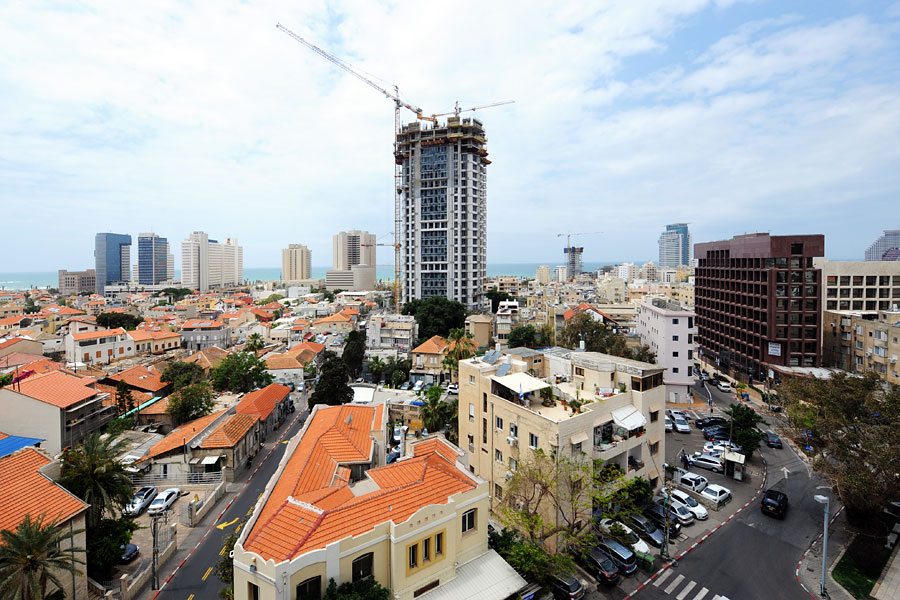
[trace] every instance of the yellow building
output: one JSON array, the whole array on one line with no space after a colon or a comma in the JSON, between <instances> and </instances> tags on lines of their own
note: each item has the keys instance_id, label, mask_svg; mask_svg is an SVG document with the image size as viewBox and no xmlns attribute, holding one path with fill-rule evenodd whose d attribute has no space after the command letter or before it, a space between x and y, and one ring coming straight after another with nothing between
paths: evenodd
<instances>
[{"instance_id":1,"label":"yellow building","mask_svg":"<svg viewBox=\"0 0 900 600\"><path fill-rule=\"evenodd\" d=\"M320 600L331 578L338 584L370 577L392 590L392 599L429 599L431 589L445 597L470 598L474 589L492 588L491 599L502 600L520 589L526 582L487 545L488 491L486 482L469 472L462 461L464 453L440 437L429 437L413 445L411 455L387 466L380 466L386 453L384 406L331 406L317 405L300 434L293 439L234 548L234 587L236 600ZM480 580L476 573L490 573L490 583Z\"/></svg>"},{"instance_id":2,"label":"yellow building","mask_svg":"<svg viewBox=\"0 0 900 600\"><path fill-rule=\"evenodd\" d=\"M476 314L468 316L465 320L465 328L466 332L472 335L477 347L482 349L491 346L493 342L493 318L488 315Z\"/></svg>"},{"instance_id":3,"label":"yellow building","mask_svg":"<svg viewBox=\"0 0 900 600\"><path fill-rule=\"evenodd\" d=\"M823 362L825 366L836 367L855 373L875 372L883 379L894 384L900 384L900 367L897 362L900 351L900 311L881 311L873 312L851 311L833 311L825 310L823 314Z\"/></svg>"}]
</instances>

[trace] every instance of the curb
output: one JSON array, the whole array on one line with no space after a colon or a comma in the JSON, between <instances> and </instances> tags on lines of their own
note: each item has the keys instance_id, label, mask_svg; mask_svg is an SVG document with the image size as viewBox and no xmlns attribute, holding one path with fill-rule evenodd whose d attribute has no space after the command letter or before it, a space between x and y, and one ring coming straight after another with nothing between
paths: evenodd
<instances>
[{"instance_id":1,"label":"curb","mask_svg":"<svg viewBox=\"0 0 900 600\"><path fill-rule=\"evenodd\" d=\"M801 578L800 573L803 562L805 561L808 554L816 543L823 537L824 531L816 536L805 551L803 553L797 564L795 571L795 576L797 581L802 588L812 598L819 598L819 596L810 591L804 584ZM844 510L844 506L841 506L840 508L829 521L830 526ZM842 556L846 548L841 553Z\"/></svg>"}]
</instances>

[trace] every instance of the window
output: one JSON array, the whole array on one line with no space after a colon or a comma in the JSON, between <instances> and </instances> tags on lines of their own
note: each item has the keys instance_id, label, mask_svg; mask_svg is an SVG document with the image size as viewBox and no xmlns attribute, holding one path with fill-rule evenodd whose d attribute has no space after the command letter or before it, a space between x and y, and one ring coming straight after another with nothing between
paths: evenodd
<instances>
[{"instance_id":1,"label":"window","mask_svg":"<svg viewBox=\"0 0 900 600\"><path fill-rule=\"evenodd\" d=\"M425 538L422 543L422 555L423 563L431 560L431 538Z\"/></svg>"},{"instance_id":2,"label":"window","mask_svg":"<svg viewBox=\"0 0 900 600\"><path fill-rule=\"evenodd\" d=\"M476 525L476 513L477 509L471 509L463 513L462 518L462 533L465 533L475 529Z\"/></svg>"},{"instance_id":3,"label":"window","mask_svg":"<svg viewBox=\"0 0 900 600\"><path fill-rule=\"evenodd\" d=\"M470 375L469 377L469 381L472 385L473 384L475 383L475 379L474 375Z\"/></svg>"},{"instance_id":4,"label":"window","mask_svg":"<svg viewBox=\"0 0 900 600\"><path fill-rule=\"evenodd\" d=\"M483 418L482 421L482 442L483 444L487 444L487 418Z\"/></svg>"},{"instance_id":5,"label":"window","mask_svg":"<svg viewBox=\"0 0 900 600\"><path fill-rule=\"evenodd\" d=\"M371 552L360 556L353 560L352 565L352 581L354 582L373 576L373 554Z\"/></svg>"},{"instance_id":6,"label":"window","mask_svg":"<svg viewBox=\"0 0 900 600\"><path fill-rule=\"evenodd\" d=\"M418 544L414 544L408 547L408 569L414 569L418 567Z\"/></svg>"},{"instance_id":7,"label":"window","mask_svg":"<svg viewBox=\"0 0 900 600\"><path fill-rule=\"evenodd\" d=\"M518 428L517 424L513 423L510 423L510 436L514 438L518 438Z\"/></svg>"},{"instance_id":8,"label":"window","mask_svg":"<svg viewBox=\"0 0 900 600\"><path fill-rule=\"evenodd\" d=\"M499 463L503 463L503 456L501 450L497 449L495 449L495 460Z\"/></svg>"},{"instance_id":9,"label":"window","mask_svg":"<svg viewBox=\"0 0 900 600\"><path fill-rule=\"evenodd\" d=\"M498 501L502 500L502 487L498 484L495 483L494 488L494 493L495 497Z\"/></svg>"},{"instance_id":10,"label":"window","mask_svg":"<svg viewBox=\"0 0 900 600\"><path fill-rule=\"evenodd\" d=\"M672 370L673 373L679 373L679 368L677 367L673 367Z\"/></svg>"},{"instance_id":11,"label":"window","mask_svg":"<svg viewBox=\"0 0 900 600\"><path fill-rule=\"evenodd\" d=\"M252 582L248 582L248 596L249 600L259 600L260 596L260 591L258 586Z\"/></svg>"},{"instance_id":12,"label":"window","mask_svg":"<svg viewBox=\"0 0 900 600\"><path fill-rule=\"evenodd\" d=\"M672 356L675 357L679 357L679 352L677 351L673 351Z\"/></svg>"},{"instance_id":13,"label":"window","mask_svg":"<svg viewBox=\"0 0 900 600\"><path fill-rule=\"evenodd\" d=\"M658 454L659 448L659 442L657 442L649 444L650 454L654 455Z\"/></svg>"},{"instance_id":14,"label":"window","mask_svg":"<svg viewBox=\"0 0 900 600\"><path fill-rule=\"evenodd\" d=\"M469 419L470 421L474 421L475 415L474 403L470 403L469 406Z\"/></svg>"},{"instance_id":15,"label":"window","mask_svg":"<svg viewBox=\"0 0 900 600\"><path fill-rule=\"evenodd\" d=\"M474 436L470 434L466 437L468 437L468 448L470 452L474 452Z\"/></svg>"},{"instance_id":16,"label":"window","mask_svg":"<svg viewBox=\"0 0 900 600\"><path fill-rule=\"evenodd\" d=\"M584 376L584 369L581 367L575 367L575 375L578 376Z\"/></svg>"},{"instance_id":17,"label":"window","mask_svg":"<svg viewBox=\"0 0 900 600\"><path fill-rule=\"evenodd\" d=\"M320 600L321 596L321 576L314 576L300 583L296 586L296 600Z\"/></svg>"},{"instance_id":18,"label":"window","mask_svg":"<svg viewBox=\"0 0 900 600\"><path fill-rule=\"evenodd\" d=\"M672 324L674 325L678 325L679 323L679 319L677 318L673 318L672 320Z\"/></svg>"},{"instance_id":19,"label":"window","mask_svg":"<svg viewBox=\"0 0 900 600\"><path fill-rule=\"evenodd\" d=\"M438 557L443 555L443 532L440 532L435 535L434 551L435 549L435 556Z\"/></svg>"},{"instance_id":20,"label":"window","mask_svg":"<svg viewBox=\"0 0 900 600\"><path fill-rule=\"evenodd\" d=\"M659 417L659 412L658 410L656 411L651 411L650 414L650 419L651 423L653 422L657 422Z\"/></svg>"},{"instance_id":21,"label":"window","mask_svg":"<svg viewBox=\"0 0 900 600\"><path fill-rule=\"evenodd\" d=\"M517 471L517 460L513 458L510 458L509 461L510 466L510 470L513 472Z\"/></svg>"},{"instance_id":22,"label":"window","mask_svg":"<svg viewBox=\"0 0 900 600\"><path fill-rule=\"evenodd\" d=\"M500 417L495 417L496 426L496 430L503 431L504 427L503 419Z\"/></svg>"},{"instance_id":23,"label":"window","mask_svg":"<svg viewBox=\"0 0 900 600\"><path fill-rule=\"evenodd\" d=\"M483 411L486 412L488 411L487 393L483 393Z\"/></svg>"},{"instance_id":24,"label":"window","mask_svg":"<svg viewBox=\"0 0 900 600\"><path fill-rule=\"evenodd\" d=\"M529 437L529 447L533 449L537 449L538 447L539 441L538 436L530 432Z\"/></svg>"}]
</instances>

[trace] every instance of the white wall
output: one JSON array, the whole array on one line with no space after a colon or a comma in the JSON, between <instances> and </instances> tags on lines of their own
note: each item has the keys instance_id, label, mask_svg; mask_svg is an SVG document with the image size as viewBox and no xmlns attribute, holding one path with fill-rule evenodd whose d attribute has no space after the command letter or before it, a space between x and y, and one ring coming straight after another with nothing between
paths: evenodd
<instances>
[{"instance_id":1,"label":"white wall","mask_svg":"<svg viewBox=\"0 0 900 600\"><path fill-rule=\"evenodd\" d=\"M61 409L5 388L0 390L0 431L15 436L38 438L45 440L40 447L55 455L61 451L62 426L60 413Z\"/></svg>"}]
</instances>

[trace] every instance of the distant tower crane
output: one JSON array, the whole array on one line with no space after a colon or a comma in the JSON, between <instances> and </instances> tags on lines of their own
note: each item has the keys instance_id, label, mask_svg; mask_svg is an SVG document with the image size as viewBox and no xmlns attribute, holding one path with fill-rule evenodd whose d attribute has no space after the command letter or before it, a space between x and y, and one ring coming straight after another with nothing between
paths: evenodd
<instances>
[{"instance_id":1,"label":"distant tower crane","mask_svg":"<svg viewBox=\"0 0 900 600\"><path fill-rule=\"evenodd\" d=\"M557 234L557 237L566 237L567 244L564 250L566 261L567 274L566 274L568 280L581 273L581 255L583 251L583 247L573 248L571 244L571 237L576 236L596 235L604 233L601 231L596 232L562 233Z\"/></svg>"},{"instance_id":2,"label":"distant tower crane","mask_svg":"<svg viewBox=\"0 0 900 600\"><path fill-rule=\"evenodd\" d=\"M405 108L414 113L417 119L426 120L435 123L438 117L453 114L458 116L460 112L473 111L511 103L515 101L504 101L470 108L460 109L457 101L453 111L425 116L422 109L401 99L398 86L394 85L392 92L356 71L345 62L311 43L279 23L276 27L317 54L341 68L382 94L394 102L394 119L395 123L394 150L395 159L399 154L398 150L397 137L401 131L400 114L400 108ZM395 169L394 180L395 198L394 241L393 245L395 250L394 307L396 312L400 313L402 294L402 287L401 283L402 273L402 207L401 203L402 187L402 165L399 160L395 160Z\"/></svg>"}]
</instances>

